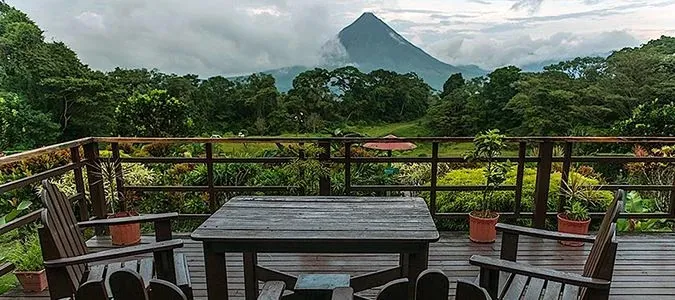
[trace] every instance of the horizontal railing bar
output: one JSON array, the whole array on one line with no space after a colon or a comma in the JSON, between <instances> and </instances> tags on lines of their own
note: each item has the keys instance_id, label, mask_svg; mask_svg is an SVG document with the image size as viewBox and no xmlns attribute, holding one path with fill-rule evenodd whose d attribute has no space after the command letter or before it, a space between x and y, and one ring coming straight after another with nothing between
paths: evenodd
<instances>
[{"instance_id":1,"label":"horizontal railing bar","mask_svg":"<svg viewBox=\"0 0 675 300\"><path fill-rule=\"evenodd\" d=\"M208 186L125 186L125 190L141 192L206 192L209 190ZM218 192L247 192L280 191L286 191L299 188L295 186L214 186L214 190Z\"/></svg>"},{"instance_id":2,"label":"horizontal railing bar","mask_svg":"<svg viewBox=\"0 0 675 300\"><path fill-rule=\"evenodd\" d=\"M596 188L601 190L614 191L621 189L631 191L669 191L675 189L675 186L671 185L600 185L596 186L588 186L588 188Z\"/></svg>"},{"instance_id":3,"label":"horizontal railing bar","mask_svg":"<svg viewBox=\"0 0 675 300\"><path fill-rule=\"evenodd\" d=\"M129 191L144 192L204 192L208 191L208 186L125 186L124 189Z\"/></svg>"},{"instance_id":4,"label":"horizontal railing bar","mask_svg":"<svg viewBox=\"0 0 675 300\"><path fill-rule=\"evenodd\" d=\"M77 168L81 167L83 163L82 162L78 163L70 163L62 166L56 167L46 171L23 178L0 185L0 193L2 193L17 189L45 179L61 175L67 172Z\"/></svg>"},{"instance_id":5,"label":"horizontal railing bar","mask_svg":"<svg viewBox=\"0 0 675 300\"><path fill-rule=\"evenodd\" d=\"M299 159L296 157L270 157L248 158L218 158L214 157L213 160L214 163L281 163L290 162Z\"/></svg>"},{"instance_id":6,"label":"horizontal railing bar","mask_svg":"<svg viewBox=\"0 0 675 300\"><path fill-rule=\"evenodd\" d=\"M7 262L0 264L0 277L10 273L15 270L15 268L14 264Z\"/></svg>"},{"instance_id":7,"label":"horizontal railing bar","mask_svg":"<svg viewBox=\"0 0 675 300\"><path fill-rule=\"evenodd\" d=\"M92 142L95 138L87 137L89 138L84 138L52 145L11 155L0 157L0 166L14 162L20 161L40 155L52 153L60 150L72 148L81 146L88 143Z\"/></svg>"},{"instance_id":8,"label":"horizontal railing bar","mask_svg":"<svg viewBox=\"0 0 675 300\"><path fill-rule=\"evenodd\" d=\"M650 162L675 162L675 157L646 157L624 156L573 156L571 159L572 162L612 162L617 163ZM558 160L562 161L562 158L554 158L554 162Z\"/></svg>"},{"instance_id":9,"label":"horizontal railing bar","mask_svg":"<svg viewBox=\"0 0 675 300\"><path fill-rule=\"evenodd\" d=\"M128 157L124 158L120 158L120 162L125 163L144 163L148 164L161 163L206 163L206 159L198 157L191 158L187 157Z\"/></svg>"},{"instance_id":10,"label":"horizontal railing bar","mask_svg":"<svg viewBox=\"0 0 675 300\"><path fill-rule=\"evenodd\" d=\"M275 191L287 191L299 188L296 186L214 186L214 190L220 192L254 192Z\"/></svg>"},{"instance_id":11,"label":"horizontal railing bar","mask_svg":"<svg viewBox=\"0 0 675 300\"><path fill-rule=\"evenodd\" d=\"M34 222L40 219L43 209L39 209L28 214L17 218L1 226L0 227L0 235L4 234L15 229L17 229L26 225Z\"/></svg>"},{"instance_id":12,"label":"horizontal railing bar","mask_svg":"<svg viewBox=\"0 0 675 300\"><path fill-rule=\"evenodd\" d=\"M208 214L179 214L178 217L180 219L207 219L212 215Z\"/></svg>"},{"instance_id":13,"label":"horizontal railing bar","mask_svg":"<svg viewBox=\"0 0 675 300\"><path fill-rule=\"evenodd\" d=\"M77 194L70 196L68 199L71 203L76 202L83 198L85 196L81 193L77 193Z\"/></svg>"},{"instance_id":14,"label":"horizontal railing bar","mask_svg":"<svg viewBox=\"0 0 675 300\"><path fill-rule=\"evenodd\" d=\"M627 219L662 219L671 218L673 217L666 213L621 213L618 218ZM440 219L458 219L467 218L470 213L466 212L455 212L451 213L436 213L436 217ZM499 212L500 218L504 218L508 219L516 217L515 213L511 212ZM592 212L588 214L594 219L600 219L605 216L605 212ZM518 217L521 218L533 218L533 212L521 212ZM547 217L553 217L557 215L557 212L547 212Z\"/></svg>"},{"instance_id":15,"label":"horizontal railing bar","mask_svg":"<svg viewBox=\"0 0 675 300\"><path fill-rule=\"evenodd\" d=\"M355 191L430 191L432 190L431 186L403 185L352 185L351 189ZM486 186L474 185L476 186L437 186L435 190L440 191L482 191L486 189ZM515 191L517 187L512 185L503 185L495 188L496 191Z\"/></svg>"},{"instance_id":16,"label":"horizontal railing bar","mask_svg":"<svg viewBox=\"0 0 675 300\"><path fill-rule=\"evenodd\" d=\"M382 137L270 137L244 137L208 138L170 138L148 137L95 137L92 141L108 143L252 143L256 142L265 143L281 143L286 142L290 143L301 142L321 142L329 141L359 143L360 142L382 141L397 142L405 141L432 142L473 142L474 137L402 137L395 139L390 139ZM529 136L527 137L507 137L503 140L507 142L547 142L560 143L565 142L588 143L675 143L675 137L545 137Z\"/></svg>"}]
</instances>

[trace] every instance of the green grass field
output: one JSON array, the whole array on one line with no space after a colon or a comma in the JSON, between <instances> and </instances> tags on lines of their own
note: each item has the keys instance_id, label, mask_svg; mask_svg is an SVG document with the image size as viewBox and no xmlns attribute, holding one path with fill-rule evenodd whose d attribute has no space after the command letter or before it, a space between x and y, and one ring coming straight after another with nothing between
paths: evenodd
<instances>
[{"instance_id":1,"label":"green grass field","mask_svg":"<svg viewBox=\"0 0 675 300\"><path fill-rule=\"evenodd\" d=\"M413 122L395 123L379 125L357 126L348 126L342 130L349 132L356 132L371 137L381 137L392 134L401 137L422 137L430 135L427 129L423 127L419 121L411 121ZM235 143L231 144L220 144L217 146L218 152L228 155L237 156L255 156L266 150L272 150L276 149L276 145L271 143L250 143L244 144ZM439 154L442 157L455 156L463 156L473 149L472 143L442 143L439 148ZM400 152L395 152L393 156L407 156L412 157L431 156L432 143L417 143L418 148L412 151ZM285 134L278 137L327 137L327 134ZM518 155L516 150L505 151L504 155Z\"/></svg>"}]
</instances>

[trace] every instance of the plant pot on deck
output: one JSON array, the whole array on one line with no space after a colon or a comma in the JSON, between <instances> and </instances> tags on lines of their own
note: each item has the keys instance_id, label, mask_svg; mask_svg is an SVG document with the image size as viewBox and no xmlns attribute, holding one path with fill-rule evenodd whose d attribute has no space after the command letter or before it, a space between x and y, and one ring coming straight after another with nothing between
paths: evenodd
<instances>
[{"instance_id":1,"label":"plant pot on deck","mask_svg":"<svg viewBox=\"0 0 675 300\"><path fill-rule=\"evenodd\" d=\"M122 246L134 245L140 243L141 234L140 229L140 223L130 223L132 224L117 225L113 225L109 226L110 233L113 245ZM108 218L116 218L125 217L136 216L137 214L129 212L120 212Z\"/></svg>"},{"instance_id":2,"label":"plant pot on deck","mask_svg":"<svg viewBox=\"0 0 675 300\"><path fill-rule=\"evenodd\" d=\"M33 293L41 292L45 290L48 286L46 274L45 269L37 272L21 271L15 271L13 272L16 277L20 283L24 292Z\"/></svg>"},{"instance_id":3,"label":"plant pot on deck","mask_svg":"<svg viewBox=\"0 0 675 300\"><path fill-rule=\"evenodd\" d=\"M589 226L591 220L579 221L575 221L567 219L564 214L557 214L558 224L558 230L559 232L575 234L586 235L588 234ZM566 246L579 247L583 246L585 244L582 242L564 241L560 241L560 243Z\"/></svg>"},{"instance_id":4,"label":"plant pot on deck","mask_svg":"<svg viewBox=\"0 0 675 300\"><path fill-rule=\"evenodd\" d=\"M483 212L471 212L469 216L470 221L469 224L469 237L472 242L481 243L491 243L495 242L496 238L496 225L499 218L499 214L492 212L486 217L484 217Z\"/></svg>"}]
</instances>

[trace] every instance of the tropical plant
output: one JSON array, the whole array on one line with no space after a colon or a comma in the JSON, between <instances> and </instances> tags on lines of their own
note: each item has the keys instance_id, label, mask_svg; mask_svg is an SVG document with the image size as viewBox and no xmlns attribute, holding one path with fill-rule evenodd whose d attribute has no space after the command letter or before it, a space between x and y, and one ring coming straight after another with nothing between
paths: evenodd
<instances>
[{"instance_id":1,"label":"tropical plant","mask_svg":"<svg viewBox=\"0 0 675 300\"><path fill-rule=\"evenodd\" d=\"M574 201L569 205L565 207L563 215L566 219L573 221L585 221L590 219L588 208L580 201Z\"/></svg>"},{"instance_id":2,"label":"tropical plant","mask_svg":"<svg viewBox=\"0 0 675 300\"><path fill-rule=\"evenodd\" d=\"M482 200L479 204L477 211L471 212L475 216L485 218L494 217L496 213L493 211L494 207L493 198L495 190L506 181L506 175L509 170L509 162L501 163L494 160L500 156L506 145L503 140L505 136L501 134L498 129L493 129L477 135L474 139L474 150L466 157L470 160L478 160L483 161L487 164L484 170L485 184Z\"/></svg>"},{"instance_id":3,"label":"tropical plant","mask_svg":"<svg viewBox=\"0 0 675 300\"><path fill-rule=\"evenodd\" d=\"M34 234L22 241L18 241L14 244L12 249L6 254L5 259L10 262L13 263L17 271L30 272L41 271L44 267L42 252L39 240L37 236Z\"/></svg>"},{"instance_id":4,"label":"tropical plant","mask_svg":"<svg viewBox=\"0 0 675 300\"><path fill-rule=\"evenodd\" d=\"M32 202L27 200L24 200L17 204L18 199L12 199L14 200L10 200L10 204L15 208L5 215L0 217L0 225L3 225L11 221L16 218L19 214L29 208L32 204Z\"/></svg>"},{"instance_id":5,"label":"tropical plant","mask_svg":"<svg viewBox=\"0 0 675 300\"><path fill-rule=\"evenodd\" d=\"M617 227L618 231L635 232L670 231L671 227L666 219L654 219L642 220L631 218L629 219L621 219L617 221ZM658 211L655 203L658 202L653 199L643 198L641 194L632 190L631 192L627 193L624 205L624 210L629 213L653 213Z\"/></svg>"}]
</instances>

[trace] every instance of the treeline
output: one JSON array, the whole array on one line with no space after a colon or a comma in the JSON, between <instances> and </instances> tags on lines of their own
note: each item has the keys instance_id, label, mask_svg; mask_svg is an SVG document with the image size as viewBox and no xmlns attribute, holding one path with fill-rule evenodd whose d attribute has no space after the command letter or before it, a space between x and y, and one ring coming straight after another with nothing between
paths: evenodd
<instances>
[{"instance_id":1,"label":"treeline","mask_svg":"<svg viewBox=\"0 0 675 300\"><path fill-rule=\"evenodd\" d=\"M486 76L465 81L459 74L452 75L445 84L440 96L430 107L424 123L437 135L466 136L488 129L497 128L506 133L519 136L542 135L576 135L671 136L675 134L675 38L663 37L638 48L628 48L615 52L607 58L595 57L579 58L549 66L539 73L526 73L515 67L500 68Z\"/></svg>"},{"instance_id":2,"label":"treeline","mask_svg":"<svg viewBox=\"0 0 675 300\"><path fill-rule=\"evenodd\" d=\"M607 58L580 58L550 66L540 73L526 73L515 67L500 68L486 76L467 80L459 74L451 75L440 92L435 91L414 73L404 74L381 70L364 73L352 66L334 70L316 69L302 73L294 79L292 89L285 93L279 92L271 75L259 74L233 79L218 76L206 79L193 75L166 74L156 70L118 68L109 72L94 71L79 60L76 54L63 43L45 41L42 30L22 12L0 1L0 150L25 149L85 136L200 136L218 134L276 135L282 133L315 133L353 123L384 123L420 120L434 135L467 136L487 129L498 128L504 133L515 135L673 135L675 123L675 38L663 37L638 48L629 48L616 52Z\"/></svg>"}]
</instances>

